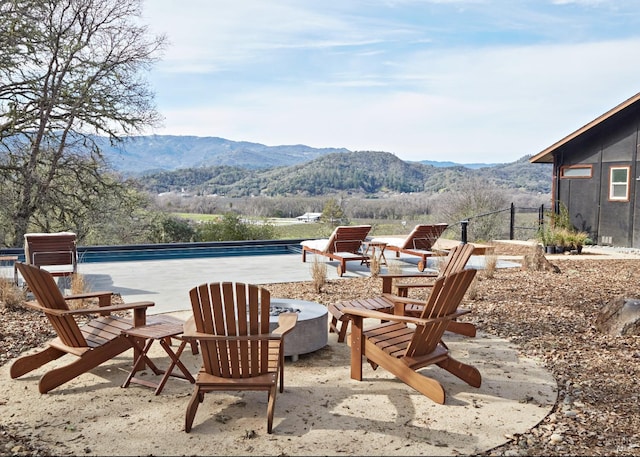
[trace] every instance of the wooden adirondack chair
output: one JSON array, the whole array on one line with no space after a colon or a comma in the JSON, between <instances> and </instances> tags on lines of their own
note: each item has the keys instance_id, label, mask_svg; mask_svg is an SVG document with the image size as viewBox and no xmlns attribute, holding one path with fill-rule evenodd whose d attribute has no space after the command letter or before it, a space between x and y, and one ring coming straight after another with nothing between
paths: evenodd
<instances>
[{"instance_id":1,"label":"wooden adirondack chair","mask_svg":"<svg viewBox=\"0 0 640 457\"><path fill-rule=\"evenodd\" d=\"M477 369L453 359L441 338L449 322L467 311L457 309L474 277L477 270L464 270L444 277L437 279L420 317L393 315L360 309L345 309L344 312L350 315L352 320L352 329L349 344L351 348L351 379L362 381L362 357L366 358L375 370L380 365L408 385L440 404L445 403L445 390L439 382L415 371L421 368L435 364L455 375L473 387L479 387L481 383L481 375ZM388 321L367 329L363 328L364 318L384 319Z\"/></svg>"},{"instance_id":2,"label":"wooden adirondack chair","mask_svg":"<svg viewBox=\"0 0 640 457\"><path fill-rule=\"evenodd\" d=\"M382 295L377 297L357 299L328 304L328 311L332 317L330 323L330 331L338 334L338 342L345 341L347 329L350 321L350 315L345 313L344 309L355 308L404 315L420 316L425 304L424 300L417 300L408 298L402 301L402 305L396 304L400 297L407 297L409 288L419 287L424 288L432 288L436 279L458 271L463 270L474 250L473 246L469 244L461 244L451 249L446 257L444 265L439 273L393 274L383 274L379 275L382 279ZM475 326L470 323L451 320L447 329L452 332L468 336L475 336L476 332ZM395 283L398 294L393 295L394 279L418 278L422 281L415 282ZM426 278L427 282L421 280Z\"/></svg>"},{"instance_id":3,"label":"wooden adirondack chair","mask_svg":"<svg viewBox=\"0 0 640 457\"><path fill-rule=\"evenodd\" d=\"M419 278L419 281L407 282L395 282L395 287L397 290L397 296L402 297L407 297L409 289L414 288L424 288L429 289L433 287L435 279L446 276L464 270L470 258L474 252L474 246L470 244L459 244L452 248L445 259L441 269L438 273L430 274L383 274L379 276L382 278L382 295L393 302L394 298L388 296L393 294L394 280L405 280L409 278ZM394 311L396 313L419 317L424 307L424 300L407 299L404 306ZM476 327L471 323L453 320L449 322L447 330L459 334L472 337L476 335ZM421 281L426 278L428 281Z\"/></svg>"},{"instance_id":4,"label":"wooden adirondack chair","mask_svg":"<svg viewBox=\"0 0 640 457\"><path fill-rule=\"evenodd\" d=\"M26 302L27 307L43 312L48 318L58 337L48 343L46 348L36 353L20 357L10 366L10 376L15 379L67 354L78 357L75 361L67 365L49 371L42 376L38 384L40 393L45 393L98 366L132 347L130 342L121 332L132 327L144 325L146 321L146 309L155 303L147 301L118 305L111 305L112 292L95 292L63 296L56 284L53 275L46 270L17 261L17 267L38 302ZM99 301L99 306L85 309L71 310L65 301L96 297ZM74 317L93 314L100 314L80 328ZM133 310L133 320L110 316L110 312Z\"/></svg>"},{"instance_id":5,"label":"wooden adirondack chair","mask_svg":"<svg viewBox=\"0 0 640 457\"><path fill-rule=\"evenodd\" d=\"M243 390L263 390L268 392L267 427L268 434L272 431L278 376L280 381L280 393L284 388L284 336L295 327L298 317L297 313L281 313L278 317L278 327L270 332L270 294L268 290L254 285L239 283L224 282L199 285L189 291L194 316L187 321L183 338L200 342L203 364L196 380L195 389L186 411L185 432L190 432L199 403L203 402L205 393L216 391Z\"/></svg>"},{"instance_id":6,"label":"wooden adirondack chair","mask_svg":"<svg viewBox=\"0 0 640 457\"><path fill-rule=\"evenodd\" d=\"M306 258L307 252L328 257L339 262L337 269L338 275L341 276L346 272L346 261L352 261L369 262L369 256L364 253L362 249L362 245L371 229L371 225L358 225L356 226L340 226L336 227L330 237L326 239L306 240L301 242L302 250L302 261L306 263Z\"/></svg>"}]
</instances>

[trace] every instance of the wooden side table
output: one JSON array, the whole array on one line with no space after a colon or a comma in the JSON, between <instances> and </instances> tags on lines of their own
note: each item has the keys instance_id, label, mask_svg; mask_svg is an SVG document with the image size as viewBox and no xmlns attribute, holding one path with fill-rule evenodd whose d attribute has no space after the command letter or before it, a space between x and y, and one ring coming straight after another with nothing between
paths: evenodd
<instances>
[{"instance_id":1,"label":"wooden side table","mask_svg":"<svg viewBox=\"0 0 640 457\"><path fill-rule=\"evenodd\" d=\"M160 322L124 330L123 333L131 342L134 348L138 349L139 353L127 378L122 386L124 388L128 387L131 382L153 388L155 388L155 395L159 395L170 376L182 378L187 380L192 383L195 383L195 379L180 360L180 357L187 343L188 342L180 337L183 332L183 324L172 322ZM172 361L166 370L160 370L149 358L147 354L156 339L158 341ZM135 377L136 372L143 368L146 364L156 375L164 374L159 383L156 383ZM177 351L172 350L170 342L172 337L181 341ZM172 373L176 366L179 368L182 373ZM145 341L143 348L141 342Z\"/></svg>"},{"instance_id":2,"label":"wooden side table","mask_svg":"<svg viewBox=\"0 0 640 457\"><path fill-rule=\"evenodd\" d=\"M365 248L364 254L370 258L376 257L380 265L387 265L387 261L384 252L388 243L382 242L365 241L363 244ZM362 261L361 264L366 262L367 266L370 266L370 260Z\"/></svg>"}]
</instances>

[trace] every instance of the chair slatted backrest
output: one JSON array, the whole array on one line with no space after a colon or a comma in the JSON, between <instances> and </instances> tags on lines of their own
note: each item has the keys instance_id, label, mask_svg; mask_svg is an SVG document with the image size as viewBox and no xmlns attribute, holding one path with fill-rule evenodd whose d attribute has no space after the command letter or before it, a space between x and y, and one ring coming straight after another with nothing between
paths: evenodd
<instances>
[{"instance_id":1,"label":"chair slatted backrest","mask_svg":"<svg viewBox=\"0 0 640 457\"><path fill-rule=\"evenodd\" d=\"M338 226L331 235L327 248L329 252L344 252L357 253L360 249L362 245L372 227L371 225L358 225L356 226Z\"/></svg>"},{"instance_id":2,"label":"chair slatted backrest","mask_svg":"<svg viewBox=\"0 0 640 457\"><path fill-rule=\"evenodd\" d=\"M434 244L437 240L448 227L448 224L444 223L437 224L420 224L416 225L405 241L403 248L410 249L431 250Z\"/></svg>"},{"instance_id":3,"label":"chair slatted backrest","mask_svg":"<svg viewBox=\"0 0 640 457\"><path fill-rule=\"evenodd\" d=\"M452 248L447 256L443 269L439 274L439 276L446 276L452 273L460 271L464 269L474 251L474 246L470 244L459 244Z\"/></svg>"},{"instance_id":4,"label":"chair slatted backrest","mask_svg":"<svg viewBox=\"0 0 640 457\"><path fill-rule=\"evenodd\" d=\"M217 336L221 338L201 340L203 364L205 372L224 378L248 378L269 372L270 296L269 291L255 285L240 283L223 282L219 283L202 284L189 291L196 329L200 333Z\"/></svg>"},{"instance_id":5,"label":"chair slatted backrest","mask_svg":"<svg viewBox=\"0 0 640 457\"><path fill-rule=\"evenodd\" d=\"M39 305L43 308L45 313L59 338L65 345L73 347L86 347L87 343L73 316L69 315L60 315L53 313L47 313L46 309L57 310L69 310L68 306L52 275L47 271L35 266L30 265L20 262L16 262L16 266L26 282L29 289L34 295Z\"/></svg>"},{"instance_id":6,"label":"chair slatted backrest","mask_svg":"<svg viewBox=\"0 0 640 457\"><path fill-rule=\"evenodd\" d=\"M405 353L405 357L417 357L431 353L440 341L447 327L448 323L455 315L456 311L476 274L476 269L469 269L438 278L434 284L433 289L426 302L420 317L424 319L433 319L428 324L416 326L411 343L409 344Z\"/></svg>"}]
</instances>

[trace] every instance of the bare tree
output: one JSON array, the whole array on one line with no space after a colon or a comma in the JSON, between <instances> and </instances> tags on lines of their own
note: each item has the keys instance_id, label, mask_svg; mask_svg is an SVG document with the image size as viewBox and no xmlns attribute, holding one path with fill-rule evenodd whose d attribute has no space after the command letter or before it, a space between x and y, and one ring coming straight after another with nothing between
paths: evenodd
<instances>
[{"instance_id":1,"label":"bare tree","mask_svg":"<svg viewBox=\"0 0 640 457\"><path fill-rule=\"evenodd\" d=\"M127 198L129 194L120 181L107 173L96 136L106 136L114 143L149 126L159 124L160 117L153 104L153 95L143 77L164 47L165 36L152 37L138 19L141 13L141 0L0 0L0 142L0 185L2 189L4 214L0 217L2 243L6 245L22 245L22 234L32 229L76 229L73 221L89 209L99 208L98 199L106 193Z\"/></svg>"},{"instance_id":2,"label":"bare tree","mask_svg":"<svg viewBox=\"0 0 640 457\"><path fill-rule=\"evenodd\" d=\"M464 220L470 220L468 236L469 241L487 241L501 235L503 221L508 222L508 213L501 212L509 207L508 192L480 178L471 178L460 182L455 190L440 194L438 202L437 219L450 224L454 224Z\"/></svg>"}]
</instances>

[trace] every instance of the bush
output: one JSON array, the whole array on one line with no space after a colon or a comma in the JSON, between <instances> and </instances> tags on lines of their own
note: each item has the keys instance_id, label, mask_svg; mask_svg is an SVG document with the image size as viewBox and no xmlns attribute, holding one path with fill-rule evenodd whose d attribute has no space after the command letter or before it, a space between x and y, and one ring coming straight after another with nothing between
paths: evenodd
<instances>
[{"instance_id":1,"label":"bush","mask_svg":"<svg viewBox=\"0 0 640 457\"><path fill-rule=\"evenodd\" d=\"M264 240L273 239L274 235L274 227L270 224L266 223L260 224L252 224L243 222L237 214L231 213L226 213L219 222L207 222L200 225L196 230L196 237L197 241L207 242L222 241L255 240Z\"/></svg>"}]
</instances>

